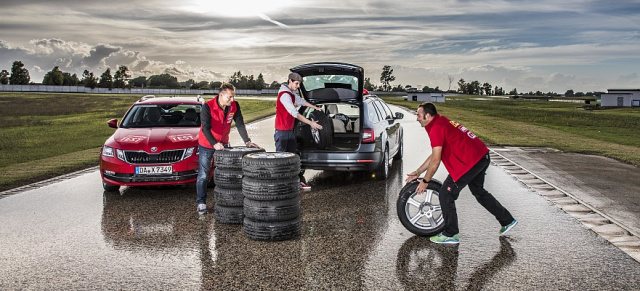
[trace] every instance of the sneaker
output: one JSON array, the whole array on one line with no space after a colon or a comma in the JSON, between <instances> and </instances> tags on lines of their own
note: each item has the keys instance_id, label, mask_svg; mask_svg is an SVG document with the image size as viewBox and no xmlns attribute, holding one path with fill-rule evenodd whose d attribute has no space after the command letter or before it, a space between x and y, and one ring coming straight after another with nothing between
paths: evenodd
<instances>
[{"instance_id":1,"label":"sneaker","mask_svg":"<svg viewBox=\"0 0 640 291\"><path fill-rule=\"evenodd\" d=\"M500 231L500 235L504 235L506 233L511 229L517 224L517 220L514 219L511 223L505 226L501 227Z\"/></svg>"},{"instance_id":2,"label":"sneaker","mask_svg":"<svg viewBox=\"0 0 640 291\"><path fill-rule=\"evenodd\" d=\"M201 204L198 204L197 209L198 213L202 215L203 215L208 213L207 209L207 205L203 203L199 203Z\"/></svg>"},{"instance_id":3,"label":"sneaker","mask_svg":"<svg viewBox=\"0 0 640 291\"><path fill-rule=\"evenodd\" d=\"M453 235L455 236L450 237L446 236L441 233L437 235L430 237L430 241L440 244L458 244L459 242L459 238L458 234Z\"/></svg>"},{"instance_id":4,"label":"sneaker","mask_svg":"<svg viewBox=\"0 0 640 291\"><path fill-rule=\"evenodd\" d=\"M303 182L299 182L301 183L299 184L301 189L304 190L311 190L311 186L310 186L307 184Z\"/></svg>"}]
</instances>

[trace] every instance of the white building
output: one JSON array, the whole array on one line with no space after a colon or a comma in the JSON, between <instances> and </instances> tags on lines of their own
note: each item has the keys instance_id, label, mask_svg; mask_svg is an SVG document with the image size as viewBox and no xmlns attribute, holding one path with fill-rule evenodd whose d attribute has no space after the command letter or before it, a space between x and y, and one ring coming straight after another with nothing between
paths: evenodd
<instances>
[{"instance_id":1,"label":"white building","mask_svg":"<svg viewBox=\"0 0 640 291\"><path fill-rule=\"evenodd\" d=\"M407 92L407 100L410 101L432 102L438 102L442 103L445 102L445 94L443 93L432 93L412 92Z\"/></svg>"},{"instance_id":2,"label":"white building","mask_svg":"<svg viewBox=\"0 0 640 291\"><path fill-rule=\"evenodd\" d=\"M601 106L606 107L640 107L640 89L608 89L608 93L601 94Z\"/></svg>"}]
</instances>

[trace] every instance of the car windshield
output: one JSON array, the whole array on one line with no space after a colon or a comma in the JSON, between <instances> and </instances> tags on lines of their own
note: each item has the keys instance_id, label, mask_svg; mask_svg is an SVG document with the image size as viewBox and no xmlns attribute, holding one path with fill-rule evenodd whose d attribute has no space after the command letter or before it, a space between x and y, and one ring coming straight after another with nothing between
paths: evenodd
<instances>
[{"instance_id":1,"label":"car windshield","mask_svg":"<svg viewBox=\"0 0 640 291\"><path fill-rule=\"evenodd\" d=\"M316 75L314 76L308 76L304 77L302 82L304 87L306 91L311 91L324 88L343 88L358 91L358 78L353 76L345 75Z\"/></svg>"},{"instance_id":2,"label":"car windshield","mask_svg":"<svg viewBox=\"0 0 640 291\"><path fill-rule=\"evenodd\" d=\"M189 104L159 104L157 105L134 105L124 118L120 126L126 128L164 127L200 127L200 113L201 105Z\"/></svg>"}]
</instances>

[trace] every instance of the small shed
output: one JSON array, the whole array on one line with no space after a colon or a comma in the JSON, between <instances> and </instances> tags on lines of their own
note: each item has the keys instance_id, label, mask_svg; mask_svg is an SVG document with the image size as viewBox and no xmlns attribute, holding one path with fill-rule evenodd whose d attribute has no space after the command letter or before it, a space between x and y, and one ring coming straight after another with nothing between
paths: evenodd
<instances>
[{"instance_id":1,"label":"small shed","mask_svg":"<svg viewBox=\"0 0 640 291\"><path fill-rule=\"evenodd\" d=\"M608 93L601 94L601 106L606 107L640 107L640 89L608 89Z\"/></svg>"},{"instance_id":2,"label":"small shed","mask_svg":"<svg viewBox=\"0 0 640 291\"><path fill-rule=\"evenodd\" d=\"M445 97L444 93L429 93L417 92L411 93L407 92L407 100L411 101L432 102L437 102L441 103L445 102Z\"/></svg>"}]
</instances>

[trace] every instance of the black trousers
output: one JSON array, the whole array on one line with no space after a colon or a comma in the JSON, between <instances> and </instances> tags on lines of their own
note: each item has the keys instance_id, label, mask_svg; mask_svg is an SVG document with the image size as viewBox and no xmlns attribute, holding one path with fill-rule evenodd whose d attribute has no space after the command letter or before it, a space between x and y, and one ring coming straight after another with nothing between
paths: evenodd
<instances>
[{"instance_id":1,"label":"black trousers","mask_svg":"<svg viewBox=\"0 0 640 291\"><path fill-rule=\"evenodd\" d=\"M442 233L447 236L452 236L459 233L457 213L455 202L458 198L461 190L468 185L471 192L479 203L487 210L494 215L501 225L505 226L512 222L514 219L507 209L500 204L491 193L484 189L484 184L486 171L490 163L490 158L488 152L482 159L455 183L450 175L446 178L439 193L439 197L443 214L445 227Z\"/></svg>"}]
</instances>

